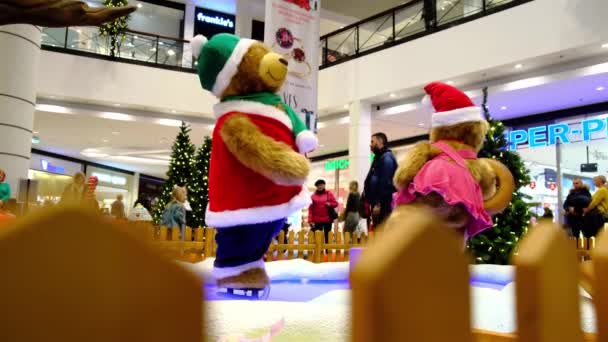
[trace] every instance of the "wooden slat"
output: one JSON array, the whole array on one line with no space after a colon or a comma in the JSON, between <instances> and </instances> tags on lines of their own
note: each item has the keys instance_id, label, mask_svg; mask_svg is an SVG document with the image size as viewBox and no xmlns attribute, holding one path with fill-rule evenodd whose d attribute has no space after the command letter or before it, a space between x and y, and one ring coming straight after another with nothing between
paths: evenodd
<instances>
[{"instance_id":1,"label":"wooden slat","mask_svg":"<svg viewBox=\"0 0 608 342\"><path fill-rule=\"evenodd\" d=\"M194 232L195 240L196 241L204 241L204 229L200 227L196 229L195 230L195 234Z\"/></svg>"},{"instance_id":2,"label":"wooden slat","mask_svg":"<svg viewBox=\"0 0 608 342\"><path fill-rule=\"evenodd\" d=\"M317 263L321 263L323 259L324 237L324 232L322 231L317 231L315 232L309 232L309 242L312 238L312 241L314 241L315 245L314 253L312 262Z\"/></svg>"},{"instance_id":3,"label":"wooden slat","mask_svg":"<svg viewBox=\"0 0 608 342\"><path fill-rule=\"evenodd\" d=\"M294 244L295 238L295 232L293 231L289 231L288 238L288 242L289 246L293 246L295 243ZM289 249L288 252L288 259L290 260L295 258L295 253L293 249Z\"/></svg>"},{"instance_id":4,"label":"wooden slat","mask_svg":"<svg viewBox=\"0 0 608 342\"><path fill-rule=\"evenodd\" d=\"M203 341L207 335L203 333L203 285L198 277L169 260L144 241L134 239L120 227L97 215L74 208L56 208L48 212L30 215L0 230L0 269L2 273L0 284L0 300L3 314L0 320L0 340L8 342L35 341L60 342L104 341L138 341L155 342L178 341Z\"/></svg>"},{"instance_id":5,"label":"wooden slat","mask_svg":"<svg viewBox=\"0 0 608 342\"><path fill-rule=\"evenodd\" d=\"M349 261L350 257L350 249L353 245L351 243L351 239L352 239L355 237L351 236L351 233L350 232L346 232L344 237L346 246L344 250L344 261ZM354 234L354 233L352 234L353 236Z\"/></svg>"},{"instance_id":6,"label":"wooden slat","mask_svg":"<svg viewBox=\"0 0 608 342\"><path fill-rule=\"evenodd\" d=\"M518 333L521 342L552 342L559 341L578 342L583 340L580 324L578 278L578 264L576 260L576 251L572 247L562 229L552 223L544 222L533 228L520 244L519 252L514 259L516 267L516 294Z\"/></svg>"},{"instance_id":7,"label":"wooden slat","mask_svg":"<svg viewBox=\"0 0 608 342\"><path fill-rule=\"evenodd\" d=\"M188 227L185 227L184 234L184 241L192 241L192 237L193 233L192 232L192 228Z\"/></svg>"},{"instance_id":8,"label":"wooden slat","mask_svg":"<svg viewBox=\"0 0 608 342\"><path fill-rule=\"evenodd\" d=\"M592 281L594 295L593 299L595 304L597 318L598 336L598 342L608 342L608 235L605 231L600 234L596 246L593 252L593 256L592 258L594 279Z\"/></svg>"},{"instance_id":9,"label":"wooden slat","mask_svg":"<svg viewBox=\"0 0 608 342\"><path fill-rule=\"evenodd\" d=\"M382 234L364 252L351 274L352 294L352 341L357 342L386 341L463 342L473 342L471 329L469 289L468 260L463 252L461 239L441 223L434 220L432 214L426 207L402 206L395 210L386 223ZM429 246L433 246L433 253L429 253Z\"/></svg>"},{"instance_id":10,"label":"wooden slat","mask_svg":"<svg viewBox=\"0 0 608 342\"><path fill-rule=\"evenodd\" d=\"M164 226L161 226L160 228L159 241L167 241L168 239L168 228Z\"/></svg>"}]
</instances>

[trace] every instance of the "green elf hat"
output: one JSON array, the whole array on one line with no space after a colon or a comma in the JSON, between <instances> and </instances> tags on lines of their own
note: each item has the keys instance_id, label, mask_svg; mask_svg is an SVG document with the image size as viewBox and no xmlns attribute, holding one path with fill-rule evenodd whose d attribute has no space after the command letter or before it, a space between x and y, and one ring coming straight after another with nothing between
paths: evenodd
<instances>
[{"instance_id":1,"label":"green elf hat","mask_svg":"<svg viewBox=\"0 0 608 342\"><path fill-rule=\"evenodd\" d=\"M203 88L213 93L216 97L220 97L221 95L229 85L233 77L237 72L242 59L249 49L255 40L241 38L232 34L222 33L213 36L210 40L200 34L192 39L191 43L193 54L198 59L198 73L201 84Z\"/></svg>"}]
</instances>

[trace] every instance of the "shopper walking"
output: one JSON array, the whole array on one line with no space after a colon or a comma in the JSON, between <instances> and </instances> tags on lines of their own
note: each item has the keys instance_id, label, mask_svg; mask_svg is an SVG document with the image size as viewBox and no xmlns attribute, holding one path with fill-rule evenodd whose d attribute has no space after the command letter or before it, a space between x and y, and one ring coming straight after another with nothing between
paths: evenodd
<instances>
[{"instance_id":1,"label":"shopper walking","mask_svg":"<svg viewBox=\"0 0 608 342\"><path fill-rule=\"evenodd\" d=\"M583 210L588 207L591 202L592 198L591 194L587 185L583 183L581 179L575 179L573 182L573 187L570 192L565 201L563 207L565 211L566 222L570 229L573 237L579 237L583 224Z\"/></svg>"},{"instance_id":2,"label":"shopper walking","mask_svg":"<svg viewBox=\"0 0 608 342\"><path fill-rule=\"evenodd\" d=\"M602 175L594 178L594 183L597 189L593 195L592 200L588 207L583 210L585 216L583 230L584 236L588 238L596 236L598 232L602 229L608 217L608 189L606 186L606 177Z\"/></svg>"},{"instance_id":3,"label":"shopper walking","mask_svg":"<svg viewBox=\"0 0 608 342\"><path fill-rule=\"evenodd\" d=\"M352 234L356 231L359 225L360 217L361 197L358 188L358 181L352 181L349 185L349 193L344 213L344 217L345 221L344 226L344 232L348 232Z\"/></svg>"},{"instance_id":4,"label":"shopper walking","mask_svg":"<svg viewBox=\"0 0 608 342\"><path fill-rule=\"evenodd\" d=\"M161 224L162 225L169 228L179 227L181 239L185 238L184 237L184 231L186 223L186 209L184 205L186 198L186 194L183 188L175 187L172 192L172 199L167 205L163 213Z\"/></svg>"},{"instance_id":5,"label":"shopper walking","mask_svg":"<svg viewBox=\"0 0 608 342\"><path fill-rule=\"evenodd\" d=\"M374 159L364 185L363 203L368 208L371 213L372 223L375 228L379 227L390 214L392 210L392 204L393 194L397 191L392 181L397 167L397 162L392 152L388 147L388 139L385 133L377 133L372 136L370 148L374 155Z\"/></svg>"},{"instance_id":6,"label":"shopper walking","mask_svg":"<svg viewBox=\"0 0 608 342\"><path fill-rule=\"evenodd\" d=\"M7 201L11 196L11 189L9 184L5 182L6 176L6 174L4 170L0 169L0 205L1 205Z\"/></svg>"},{"instance_id":7,"label":"shopper walking","mask_svg":"<svg viewBox=\"0 0 608 342\"><path fill-rule=\"evenodd\" d=\"M125 210L125 206L123 200L123 196L122 194L118 194L115 201L112 203L111 207L111 211L110 213L114 218L119 219L125 219L126 217Z\"/></svg>"},{"instance_id":8,"label":"shopper walking","mask_svg":"<svg viewBox=\"0 0 608 342\"><path fill-rule=\"evenodd\" d=\"M326 182L323 180L317 180L315 183L316 190L311 197L312 201L308 211L308 221L313 231L324 231L325 242L328 243L329 232L331 231L333 223L337 217L335 209L339 205L332 192L326 190Z\"/></svg>"},{"instance_id":9,"label":"shopper walking","mask_svg":"<svg viewBox=\"0 0 608 342\"><path fill-rule=\"evenodd\" d=\"M77 171L74 175L71 183L67 185L61 197L60 204L82 204L86 191L85 181L85 177L83 173Z\"/></svg>"},{"instance_id":10,"label":"shopper walking","mask_svg":"<svg viewBox=\"0 0 608 342\"><path fill-rule=\"evenodd\" d=\"M128 218L129 221L152 221L152 218L148 210L143 203L145 201L141 200L137 200L135 203L134 207L130 212Z\"/></svg>"}]
</instances>

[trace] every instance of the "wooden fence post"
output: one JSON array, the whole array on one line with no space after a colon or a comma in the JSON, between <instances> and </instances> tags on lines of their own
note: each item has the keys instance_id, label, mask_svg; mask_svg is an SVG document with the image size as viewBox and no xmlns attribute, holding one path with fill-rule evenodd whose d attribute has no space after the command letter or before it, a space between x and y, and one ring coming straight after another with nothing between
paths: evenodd
<instances>
[{"instance_id":1,"label":"wooden fence post","mask_svg":"<svg viewBox=\"0 0 608 342\"><path fill-rule=\"evenodd\" d=\"M314 254L314 258L313 262L317 263L321 263L323 260L323 251L325 242L324 239L324 232L322 231L317 231L315 232L314 233L314 241L315 247Z\"/></svg>"},{"instance_id":2,"label":"wooden fence post","mask_svg":"<svg viewBox=\"0 0 608 342\"><path fill-rule=\"evenodd\" d=\"M546 221L533 228L520 244L518 253L513 260L516 266L516 288L517 322L519 341L524 342L551 342L560 341L579 342L583 340L580 324L579 297L578 283L579 275L576 251L568 240L562 229Z\"/></svg>"},{"instance_id":3,"label":"wooden fence post","mask_svg":"<svg viewBox=\"0 0 608 342\"><path fill-rule=\"evenodd\" d=\"M160 228L159 241L167 241L168 239L168 228L164 226L161 226Z\"/></svg>"},{"instance_id":4,"label":"wooden fence post","mask_svg":"<svg viewBox=\"0 0 608 342\"><path fill-rule=\"evenodd\" d=\"M423 207L403 206L396 209L387 221L383 231L363 253L351 274L352 296L352 342L392 341L459 342L472 342L470 315L468 260L462 248L462 240L448 228L436 220L430 211ZM433 246L433 252L429 253L429 246Z\"/></svg>"},{"instance_id":5,"label":"wooden fence post","mask_svg":"<svg viewBox=\"0 0 608 342\"><path fill-rule=\"evenodd\" d=\"M597 318L598 336L597 342L608 342L608 233L605 231L600 234L596 247L593 252L592 262L593 266L594 281L592 281L593 293Z\"/></svg>"}]
</instances>

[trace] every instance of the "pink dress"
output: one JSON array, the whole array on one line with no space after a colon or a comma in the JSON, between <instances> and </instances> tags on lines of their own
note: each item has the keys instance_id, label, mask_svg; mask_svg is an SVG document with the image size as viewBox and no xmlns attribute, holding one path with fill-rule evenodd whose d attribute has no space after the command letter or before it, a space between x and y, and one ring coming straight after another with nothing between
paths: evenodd
<instances>
[{"instance_id":1,"label":"pink dress","mask_svg":"<svg viewBox=\"0 0 608 342\"><path fill-rule=\"evenodd\" d=\"M470 214L471 220L465 231L465 238L471 237L494 225L492 219L485 209L481 187L471 174L464 159L477 159L476 153L471 150L456 151L446 143L437 142L432 145L439 148L443 153L428 161L418 173L407 189L403 189L396 194L394 202L397 205L412 203L417 197L427 195L433 192L440 194L449 205L462 204Z\"/></svg>"}]
</instances>

